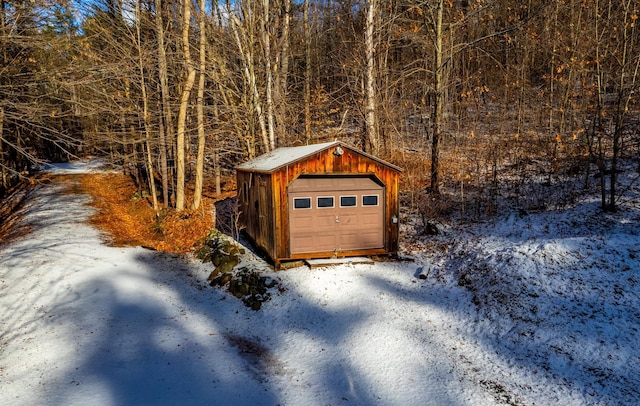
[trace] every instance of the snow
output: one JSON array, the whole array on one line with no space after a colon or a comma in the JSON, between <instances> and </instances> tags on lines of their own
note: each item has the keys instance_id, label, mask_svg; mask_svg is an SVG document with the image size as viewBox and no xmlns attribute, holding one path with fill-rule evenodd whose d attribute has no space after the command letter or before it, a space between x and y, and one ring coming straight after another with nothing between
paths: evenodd
<instances>
[{"instance_id":1,"label":"snow","mask_svg":"<svg viewBox=\"0 0 640 406\"><path fill-rule=\"evenodd\" d=\"M361 264L348 263L311 269L302 267L275 273L248 251L239 266L252 266L279 280L282 288L258 312L249 309L227 292L209 287L206 280L213 265L137 247L106 247L99 232L85 221L92 212L85 195L62 193L64 185L56 182L39 187L25 218L31 227L29 237L0 247L0 405L64 404L69 405L181 404L296 405L378 404L383 405L624 405L640 403L640 362L639 211L637 193L615 214L601 214L595 201L585 199L570 210L508 216L489 223L467 225L431 239L413 237L404 223L403 256L415 259ZM86 162L51 168L56 173L78 173L88 170Z\"/></svg>"},{"instance_id":2,"label":"snow","mask_svg":"<svg viewBox=\"0 0 640 406\"><path fill-rule=\"evenodd\" d=\"M332 141L323 143L299 146L291 147L280 147L244 163L235 168L239 170L255 172L264 172L268 173L273 172L282 167L296 162L316 153L326 150L335 146L339 146L345 148L352 149L354 148L345 143L340 141ZM365 156L384 165L401 172L402 170L398 167L366 153L358 150L358 154Z\"/></svg>"},{"instance_id":3,"label":"snow","mask_svg":"<svg viewBox=\"0 0 640 406\"><path fill-rule=\"evenodd\" d=\"M336 140L332 142L328 142L316 144L293 147L281 147L260 156L252 160L239 165L236 169L248 171L271 172L281 167L299 160L329 148L335 145L344 145Z\"/></svg>"}]
</instances>

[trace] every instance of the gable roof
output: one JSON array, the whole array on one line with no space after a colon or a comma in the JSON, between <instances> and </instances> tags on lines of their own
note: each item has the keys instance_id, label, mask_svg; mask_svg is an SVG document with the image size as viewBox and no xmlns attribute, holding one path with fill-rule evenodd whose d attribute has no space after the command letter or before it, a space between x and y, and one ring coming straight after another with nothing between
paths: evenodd
<instances>
[{"instance_id":1,"label":"gable roof","mask_svg":"<svg viewBox=\"0 0 640 406\"><path fill-rule=\"evenodd\" d=\"M384 165L401 172L401 168L368 154L358 150L340 141L334 141L303 146L291 147L281 147L246 162L236 167L237 170L253 172L258 172L271 173L285 166L301 160L314 154L336 146L341 146L378 162Z\"/></svg>"}]
</instances>

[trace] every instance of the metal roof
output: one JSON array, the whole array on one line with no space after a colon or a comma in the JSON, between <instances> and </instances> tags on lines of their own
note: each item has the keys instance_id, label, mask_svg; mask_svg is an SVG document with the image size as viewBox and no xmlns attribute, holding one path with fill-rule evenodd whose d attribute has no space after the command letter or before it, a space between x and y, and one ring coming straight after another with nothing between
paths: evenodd
<instances>
[{"instance_id":1,"label":"metal roof","mask_svg":"<svg viewBox=\"0 0 640 406\"><path fill-rule=\"evenodd\" d=\"M275 171L280 168L303 159L314 154L336 146L347 148L391 168L401 171L401 168L368 154L358 150L340 141L334 141L323 143L303 146L291 147L281 147L246 162L236 167L237 170L253 172L261 172L270 173Z\"/></svg>"}]
</instances>

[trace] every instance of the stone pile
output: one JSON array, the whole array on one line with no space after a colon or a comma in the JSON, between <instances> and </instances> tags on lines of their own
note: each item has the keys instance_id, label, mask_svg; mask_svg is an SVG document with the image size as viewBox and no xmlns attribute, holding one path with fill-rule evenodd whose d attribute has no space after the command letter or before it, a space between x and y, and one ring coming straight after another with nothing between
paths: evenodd
<instances>
[{"instance_id":1,"label":"stone pile","mask_svg":"<svg viewBox=\"0 0 640 406\"><path fill-rule=\"evenodd\" d=\"M210 286L225 288L235 297L242 300L244 304L254 310L260 310L262 303L270 300L271 294L267 291L279 284L276 280L264 276L258 271L245 267L235 269L240 261L240 255L245 254L245 250L227 239L217 234L212 234L203 247L196 253L196 257L205 262L211 262L215 267L208 278Z\"/></svg>"}]
</instances>

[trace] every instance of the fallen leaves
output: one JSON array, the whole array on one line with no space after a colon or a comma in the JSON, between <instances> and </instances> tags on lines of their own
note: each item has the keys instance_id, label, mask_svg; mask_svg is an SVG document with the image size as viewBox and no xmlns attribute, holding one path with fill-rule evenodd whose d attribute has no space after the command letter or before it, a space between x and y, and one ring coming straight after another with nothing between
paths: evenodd
<instances>
[{"instance_id":1,"label":"fallen leaves","mask_svg":"<svg viewBox=\"0 0 640 406\"><path fill-rule=\"evenodd\" d=\"M91 224L106 232L109 243L118 246L138 245L170 253L184 253L194 250L215 226L213 202L211 199L203 199L203 208L196 210L185 210L178 212L172 209L164 209L158 213L153 210L147 198L141 197L132 180L123 174L115 173L97 173L58 177L63 181L70 181L76 177L79 181L79 191L90 195L93 199L90 205L96 208L97 212L90 219Z\"/></svg>"}]
</instances>

